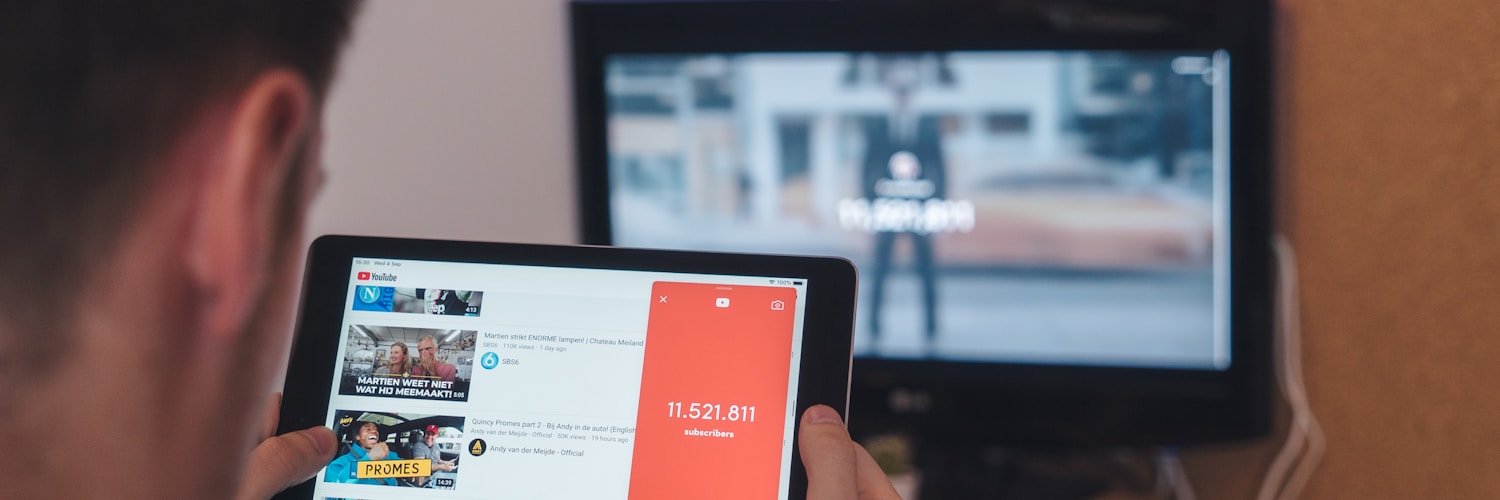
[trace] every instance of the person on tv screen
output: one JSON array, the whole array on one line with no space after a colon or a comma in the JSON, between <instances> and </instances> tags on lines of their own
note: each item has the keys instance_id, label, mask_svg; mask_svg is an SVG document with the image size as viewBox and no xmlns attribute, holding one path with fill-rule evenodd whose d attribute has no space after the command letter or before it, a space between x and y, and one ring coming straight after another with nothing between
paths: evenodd
<instances>
[{"instance_id":1,"label":"person on tv screen","mask_svg":"<svg viewBox=\"0 0 1500 500\"><path fill-rule=\"evenodd\" d=\"M920 115L912 105L913 96L922 83L922 68L920 55L882 55L877 75L878 82L890 91L893 99L888 116L865 120L865 150L863 162L863 195L874 207L874 248L869 305L869 331L871 349L878 350L883 327L882 316L886 281L891 269L897 236L904 236L911 241L913 261L922 288L923 322L927 353L932 353L938 328L936 280L932 236L914 220L895 220L908 211L882 208L911 204L919 207L928 200L942 200L946 196L945 165L942 152L940 123L936 117Z\"/></svg>"},{"instance_id":2,"label":"person on tv screen","mask_svg":"<svg viewBox=\"0 0 1500 500\"><path fill-rule=\"evenodd\" d=\"M6 499L79 498L207 498L262 499L308 479L335 460L340 440L323 425L272 437L277 399L272 395L287 362L309 207L320 184L325 106L339 55L359 5L353 0L12 0L0 2L0 195L0 330L0 400L7 411L0 442L27 453L0 453L0 479ZM799 437L812 500L897 497L870 455L852 441L838 414L827 406L815 406L802 415ZM78 454L103 442L118 450L152 450L149 460L127 459L79 467ZM366 437L353 454L378 455L380 446ZM120 429L149 429L171 424L172 438ZM33 349L44 338L49 349Z\"/></svg>"}]
</instances>

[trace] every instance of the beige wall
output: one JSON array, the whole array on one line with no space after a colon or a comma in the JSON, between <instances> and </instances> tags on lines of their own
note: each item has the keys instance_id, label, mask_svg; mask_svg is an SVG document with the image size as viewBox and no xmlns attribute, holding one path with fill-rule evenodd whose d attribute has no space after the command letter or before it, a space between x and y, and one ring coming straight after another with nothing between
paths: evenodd
<instances>
[{"instance_id":1,"label":"beige wall","mask_svg":"<svg viewBox=\"0 0 1500 500\"><path fill-rule=\"evenodd\" d=\"M313 210L309 230L312 235L335 233L461 239L570 243L577 239L574 205L571 102L565 6L562 0L525 0L503 1L453 0L438 3L385 1L367 3L327 106L326 168L331 176Z\"/></svg>"},{"instance_id":2,"label":"beige wall","mask_svg":"<svg viewBox=\"0 0 1500 500\"><path fill-rule=\"evenodd\" d=\"M1487 0L1376 1L1370 0L1284 0L1280 12L1281 220L1301 255L1307 381L1315 410L1328 432L1328 455L1309 487L1307 498L1500 498L1500 245L1500 2ZM315 210L311 231L567 243L575 239L566 27L561 0L516 1L378 2L369 4L331 103L327 157L332 178ZM1189 451L1186 464L1202 498L1250 498L1274 447L1267 441Z\"/></svg>"}]
</instances>

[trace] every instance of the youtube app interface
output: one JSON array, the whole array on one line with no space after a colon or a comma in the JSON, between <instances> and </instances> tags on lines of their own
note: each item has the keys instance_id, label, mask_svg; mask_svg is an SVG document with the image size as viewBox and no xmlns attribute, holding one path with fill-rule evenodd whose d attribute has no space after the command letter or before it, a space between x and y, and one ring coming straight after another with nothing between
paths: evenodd
<instances>
[{"instance_id":1,"label":"youtube app interface","mask_svg":"<svg viewBox=\"0 0 1500 500\"><path fill-rule=\"evenodd\" d=\"M356 258L353 263L327 422L339 436L338 456L317 476L316 498L560 498L785 498L789 480L806 281L796 277L756 277Z\"/></svg>"}]
</instances>

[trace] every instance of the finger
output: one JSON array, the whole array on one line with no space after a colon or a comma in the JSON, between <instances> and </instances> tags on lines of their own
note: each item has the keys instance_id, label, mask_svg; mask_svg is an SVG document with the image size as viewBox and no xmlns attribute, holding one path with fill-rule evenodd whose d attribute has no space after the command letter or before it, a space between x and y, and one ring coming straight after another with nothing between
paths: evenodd
<instances>
[{"instance_id":1,"label":"finger","mask_svg":"<svg viewBox=\"0 0 1500 500\"><path fill-rule=\"evenodd\" d=\"M315 427L270 438L264 441L252 451L248 461L246 474L236 497L242 500L265 499L286 488L306 480L332 460L336 442L332 431L323 427Z\"/></svg>"},{"instance_id":2,"label":"finger","mask_svg":"<svg viewBox=\"0 0 1500 500\"><path fill-rule=\"evenodd\" d=\"M808 475L808 500L855 500L857 493L857 462L854 446L844 425L836 411L826 405L816 405L805 411L800 424L799 445L801 458Z\"/></svg>"},{"instance_id":3,"label":"finger","mask_svg":"<svg viewBox=\"0 0 1500 500\"><path fill-rule=\"evenodd\" d=\"M901 500L900 496L895 490L893 485L888 477L865 448L856 443L853 446L857 463L856 468L858 499L863 500Z\"/></svg>"}]
</instances>

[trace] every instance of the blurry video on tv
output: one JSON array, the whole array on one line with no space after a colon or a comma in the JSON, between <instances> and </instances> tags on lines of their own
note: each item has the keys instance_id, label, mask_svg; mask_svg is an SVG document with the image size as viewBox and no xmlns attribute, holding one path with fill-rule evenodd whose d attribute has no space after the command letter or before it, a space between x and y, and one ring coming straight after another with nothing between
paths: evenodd
<instances>
[{"instance_id":1,"label":"blurry video on tv","mask_svg":"<svg viewBox=\"0 0 1500 500\"><path fill-rule=\"evenodd\" d=\"M651 54L613 56L606 61L607 135L612 243L625 246L834 255L850 258L861 269L855 355L878 358L1222 369L1229 359L1226 318L1227 114L1229 55L1221 51L996 51L992 52Z\"/></svg>"}]
</instances>

